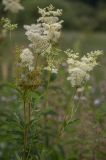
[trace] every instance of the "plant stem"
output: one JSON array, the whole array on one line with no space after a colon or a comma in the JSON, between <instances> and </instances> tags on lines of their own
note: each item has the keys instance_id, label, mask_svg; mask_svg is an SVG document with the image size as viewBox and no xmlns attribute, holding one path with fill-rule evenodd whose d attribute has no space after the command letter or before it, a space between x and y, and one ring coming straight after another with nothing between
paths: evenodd
<instances>
[{"instance_id":1,"label":"plant stem","mask_svg":"<svg viewBox=\"0 0 106 160\"><path fill-rule=\"evenodd\" d=\"M23 101L24 105L23 103L24 109L24 125L25 123L24 130L24 149L23 156L23 160L27 160L29 156L31 147L29 147L28 141L29 143L28 137L28 133L30 129L31 114L31 98L29 98L29 103L28 100L26 98L27 91L24 91ZM26 103L26 102L28 102L28 107Z\"/></svg>"},{"instance_id":2,"label":"plant stem","mask_svg":"<svg viewBox=\"0 0 106 160\"><path fill-rule=\"evenodd\" d=\"M37 67L39 58L39 54L37 54L36 59L35 66L35 70Z\"/></svg>"},{"instance_id":3,"label":"plant stem","mask_svg":"<svg viewBox=\"0 0 106 160\"><path fill-rule=\"evenodd\" d=\"M28 111L28 121L29 127L30 129L30 125L31 115L31 101L29 102Z\"/></svg>"},{"instance_id":4,"label":"plant stem","mask_svg":"<svg viewBox=\"0 0 106 160\"><path fill-rule=\"evenodd\" d=\"M45 110L46 110L49 104L48 105L49 93L49 88L50 80L51 72L48 72L47 86L46 88L45 97L45 101L44 106ZM48 118L47 120L47 115L45 113L44 118L44 127L46 131L47 124ZM48 146L48 142L49 142L48 138L48 134L46 134L45 137L45 145Z\"/></svg>"},{"instance_id":5,"label":"plant stem","mask_svg":"<svg viewBox=\"0 0 106 160\"><path fill-rule=\"evenodd\" d=\"M23 98L24 108L24 126L25 124L24 129L24 147L23 160L26 160L27 156L28 141L28 133L30 126L31 112L31 101L29 101L28 106L26 105L27 99L26 98L27 92L25 89Z\"/></svg>"},{"instance_id":6,"label":"plant stem","mask_svg":"<svg viewBox=\"0 0 106 160\"><path fill-rule=\"evenodd\" d=\"M48 102L49 90L50 78L51 74L49 70L48 76L47 85L46 91L46 95L45 108L49 107L48 106Z\"/></svg>"},{"instance_id":7,"label":"plant stem","mask_svg":"<svg viewBox=\"0 0 106 160\"><path fill-rule=\"evenodd\" d=\"M59 139L63 136L65 129L65 128L67 125L68 120L69 121L72 121L73 120L73 116L74 116L78 108L78 106L76 106L76 110L74 110L75 108L74 100L73 99L75 94L77 90L77 88L72 92L74 93L70 96L69 94L69 100L66 107L66 113L64 117L63 123L60 127L59 129L57 138L59 138ZM65 126L64 125L65 122L66 124L66 126ZM70 111L70 107L71 105L71 109Z\"/></svg>"},{"instance_id":8,"label":"plant stem","mask_svg":"<svg viewBox=\"0 0 106 160\"><path fill-rule=\"evenodd\" d=\"M24 126L25 124L24 129L24 149L23 160L27 159L26 158L26 153L27 139L27 131L26 124L27 120L26 109L26 98L24 96Z\"/></svg>"}]
</instances>

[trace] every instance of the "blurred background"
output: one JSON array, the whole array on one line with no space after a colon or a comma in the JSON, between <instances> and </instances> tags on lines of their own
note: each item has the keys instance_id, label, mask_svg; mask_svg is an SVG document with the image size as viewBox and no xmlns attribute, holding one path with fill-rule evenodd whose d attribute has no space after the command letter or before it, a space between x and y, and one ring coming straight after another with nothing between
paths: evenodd
<instances>
[{"instance_id":1,"label":"blurred background","mask_svg":"<svg viewBox=\"0 0 106 160\"><path fill-rule=\"evenodd\" d=\"M23 27L24 24L29 24L36 23L36 19L39 17L37 6L43 8L51 4L52 4L57 8L63 9L63 14L61 18L64 20L63 27L63 31L62 36L59 43L59 47L65 50L65 49L70 48L78 52L82 55L92 50L103 50L104 54L100 60L100 64L92 75L91 84L92 89L89 93L91 107L86 106L81 108L80 116L80 121L76 126L72 127L70 134L70 147L66 148L69 156L69 160L106 160L106 52L106 0L22 0L21 2L25 9L17 14L13 14L8 11L4 11L4 7L0 0L0 17L7 17L11 19L12 23L18 23L18 28L12 33L11 40L10 39L9 33L5 40L0 37L0 125L2 125L0 133L0 152L1 160L9 160L5 156L9 154L10 150L8 147L5 147L6 139L2 136L6 134L4 130L6 127L5 123L6 119L5 117L8 111L12 112L17 109L13 106L17 106L16 99L16 97L13 90L6 89L4 83L13 81L14 73L14 68L15 50L17 46L26 46L28 43Z\"/></svg>"}]
</instances>

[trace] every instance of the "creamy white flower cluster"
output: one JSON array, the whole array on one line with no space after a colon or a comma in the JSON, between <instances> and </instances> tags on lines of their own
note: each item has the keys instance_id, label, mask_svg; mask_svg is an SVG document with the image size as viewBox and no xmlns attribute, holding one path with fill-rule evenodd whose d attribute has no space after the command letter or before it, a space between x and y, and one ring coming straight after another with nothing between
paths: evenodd
<instances>
[{"instance_id":1,"label":"creamy white flower cluster","mask_svg":"<svg viewBox=\"0 0 106 160\"><path fill-rule=\"evenodd\" d=\"M60 24L64 21L59 21L58 15L59 17L62 13L62 11L58 9L55 11L53 11L54 8L51 4L50 6L43 9L39 8L39 12L41 15L41 17L37 20L37 24L32 24L31 26L25 25L24 28L26 29L26 33L25 34L27 35L28 39L29 40L31 41L31 45L29 46L34 47L35 51L35 52L39 52L41 53L45 51L49 47L51 43L56 42L57 42L60 36L62 25Z\"/></svg>"},{"instance_id":2,"label":"creamy white flower cluster","mask_svg":"<svg viewBox=\"0 0 106 160\"><path fill-rule=\"evenodd\" d=\"M21 65L24 67L26 67L30 70L28 71L32 71L34 69L33 62L34 64L33 60L34 62L34 57L32 52L27 48L26 48L24 49L23 49L20 55Z\"/></svg>"},{"instance_id":3,"label":"creamy white flower cluster","mask_svg":"<svg viewBox=\"0 0 106 160\"><path fill-rule=\"evenodd\" d=\"M94 67L98 64L96 60L97 60L98 56L102 54L102 51L96 51L88 53L87 53L86 57L85 55L81 58L80 59L79 53L74 53L73 51L67 50L66 53L68 56L67 62L68 66L68 71L69 75L67 79L68 80L71 82L72 87L77 86L82 86L80 85L84 83L84 82L89 80L90 76L90 71L92 71Z\"/></svg>"},{"instance_id":4,"label":"creamy white flower cluster","mask_svg":"<svg viewBox=\"0 0 106 160\"><path fill-rule=\"evenodd\" d=\"M23 10L25 8L20 4L20 0L3 0L2 3L5 7L5 10L8 10L12 12L12 13L16 13L20 10Z\"/></svg>"},{"instance_id":5,"label":"creamy white flower cluster","mask_svg":"<svg viewBox=\"0 0 106 160\"><path fill-rule=\"evenodd\" d=\"M45 53L48 53L49 55L49 61L51 61L52 63L51 57L52 51L51 53L52 47L53 45L58 42L58 41L60 37L61 32L62 24L63 21L59 21L59 18L57 17L61 16L62 12L62 10L56 9L58 10L54 11L54 8L51 4L50 6L43 9L39 8L39 14L42 16L37 20L37 24L33 24L29 26L30 25L24 25L25 30L26 28L26 33L25 33L27 36L29 41L31 42L29 46L30 47L34 50L35 53L41 55L45 55ZM51 72L55 70L55 72L57 72L56 68L53 63L49 65L45 67L45 69L51 71Z\"/></svg>"}]
</instances>

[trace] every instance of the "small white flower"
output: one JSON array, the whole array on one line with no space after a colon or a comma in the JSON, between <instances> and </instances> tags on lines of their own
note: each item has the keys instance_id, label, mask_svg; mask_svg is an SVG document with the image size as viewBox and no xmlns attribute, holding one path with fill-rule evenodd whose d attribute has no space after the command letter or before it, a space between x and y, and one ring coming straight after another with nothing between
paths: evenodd
<instances>
[{"instance_id":1,"label":"small white flower","mask_svg":"<svg viewBox=\"0 0 106 160\"><path fill-rule=\"evenodd\" d=\"M101 102L101 99L97 98L99 99L95 99L94 102L95 107L96 106L99 106Z\"/></svg>"}]
</instances>

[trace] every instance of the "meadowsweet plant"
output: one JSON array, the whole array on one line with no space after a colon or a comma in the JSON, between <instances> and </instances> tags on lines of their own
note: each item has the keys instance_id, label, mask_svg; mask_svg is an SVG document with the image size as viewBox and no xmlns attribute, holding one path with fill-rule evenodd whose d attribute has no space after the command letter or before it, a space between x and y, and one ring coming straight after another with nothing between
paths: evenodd
<instances>
[{"instance_id":1,"label":"meadowsweet plant","mask_svg":"<svg viewBox=\"0 0 106 160\"><path fill-rule=\"evenodd\" d=\"M62 22L64 22L59 20L59 16L61 16L62 12L62 10L57 9L57 10L51 5L43 9L39 8L38 9L40 16L38 19L36 24L28 25L24 25L25 30L26 30L25 34L30 42L27 48L19 49L17 49L17 53L16 72L16 87L20 94L23 104L23 118L24 126L23 131L24 129L23 138L23 144L21 152L19 153L23 160L26 160L34 156L32 153L34 148L32 148L33 141L31 145L30 142L31 142L33 135L31 138L30 135L32 124L31 122L35 121L38 114L34 115L32 115L36 112L33 109L33 93L36 93L40 87L44 87L43 96L45 97L44 102L45 111L48 105L48 90L51 76L52 72L53 74L57 74L58 72L58 68L60 64L61 60L60 61L59 55L61 54L61 50L60 50L56 47L60 37L61 34ZM47 73L47 77L46 86L44 86L44 83L45 79L43 75L45 74L45 70ZM45 115L43 121L44 125L44 129L46 128L46 124L47 118ZM45 143L43 144L47 143L47 141L45 137ZM40 155L41 150L42 152L43 147L39 152ZM42 64L41 62L40 60L42 60ZM38 128L40 127L38 124ZM39 112L42 112L42 108L41 111ZM35 135L38 136L40 135Z\"/></svg>"},{"instance_id":2,"label":"meadowsweet plant","mask_svg":"<svg viewBox=\"0 0 106 160\"><path fill-rule=\"evenodd\" d=\"M76 113L78 109L80 104L80 100L86 101L86 96L85 98L82 94L82 91L84 91L84 88L87 82L90 78L90 74L92 70L93 72L94 67L98 65L98 64L97 60L99 56L103 54L103 52L99 50L95 51L90 51L92 52L88 53L82 57L80 57L80 54L75 52L72 50L69 49L65 51L67 58L66 63L67 61L67 67L68 75L67 79L70 83L72 88L71 87L71 92L73 92L70 97L69 102L67 108L68 108L68 112L67 112L64 120L65 122L65 126L62 127L62 131L64 132L65 127L69 126L67 125L73 122L74 120L75 113ZM75 105L75 101L77 100L77 102ZM80 97L82 98L79 98Z\"/></svg>"},{"instance_id":3,"label":"meadowsweet plant","mask_svg":"<svg viewBox=\"0 0 106 160\"><path fill-rule=\"evenodd\" d=\"M59 21L58 15L59 17L62 13L62 10L57 9L59 10L54 11L54 7L51 5L48 7L43 9L39 8L38 9L41 16L37 21L37 24L32 24L31 26L27 25L23 26L26 30L25 34L30 42L29 46L21 51L20 56L19 54L20 67L21 67L28 71L25 73L23 69L23 71L22 75L20 78L24 77L24 73L25 74L29 73L30 75L30 72L38 69L43 70L47 70L50 72L57 73L58 68L57 67L59 63L58 53L59 54L60 54L60 50L55 47L55 46L59 39L61 31L62 25L60 24L64 21ZM44 58L46 62L45 62L44 66L38 66L39 57L43 57ZM25 75L25 78L24 79L27 77Z\"/></svg>"},{"instance_id":4,"label":"meadowsweet plant","mask_svg":"<svg viewBox=\"0 0 106 160\"><path fill-rule=\"evenodd\" d=\"M13 13L18 13L19 11L24 9L24 7L20 4L20 0L2 0L2 4L3 4L5 8L4 9L5 11L9 11Z\"/></svg>"}]
</instances>

